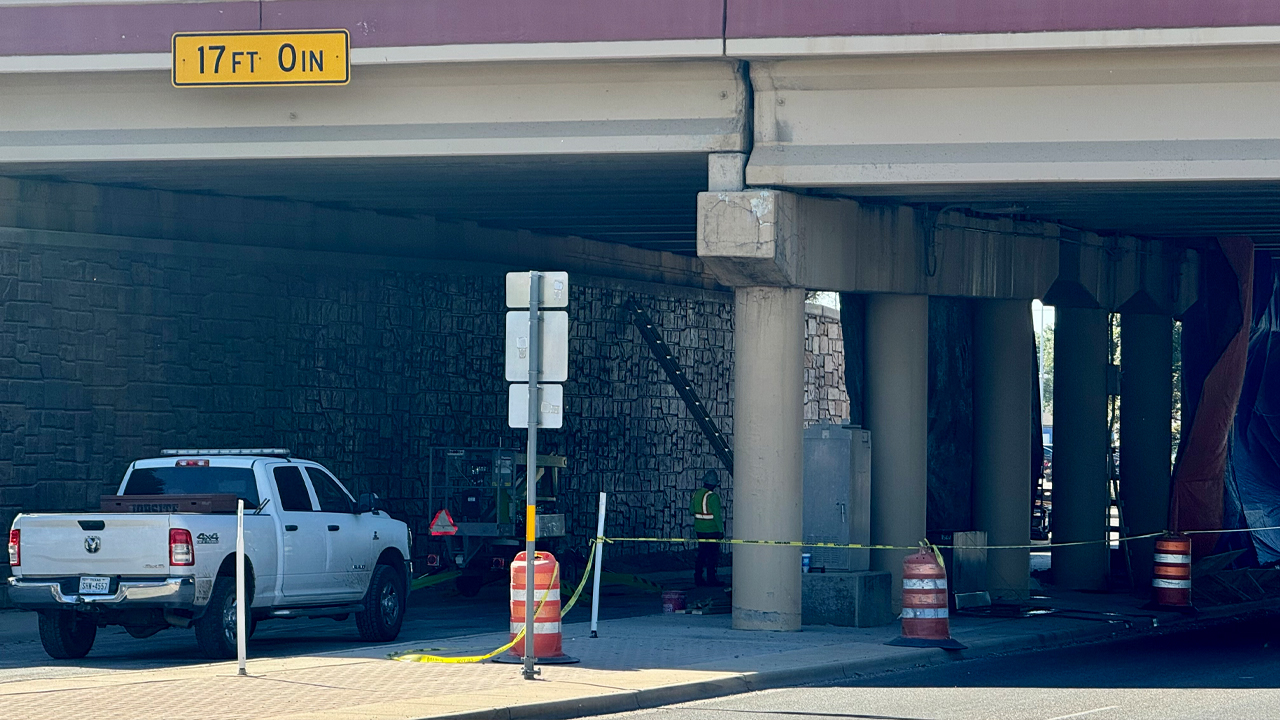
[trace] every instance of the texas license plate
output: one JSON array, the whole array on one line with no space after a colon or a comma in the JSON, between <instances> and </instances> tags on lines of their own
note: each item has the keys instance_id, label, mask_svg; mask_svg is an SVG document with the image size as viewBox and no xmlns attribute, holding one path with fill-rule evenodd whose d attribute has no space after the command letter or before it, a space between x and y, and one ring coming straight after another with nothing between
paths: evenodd
<instances>
[{"instance_id":1,"label":"texas license plate","mask_svg":"<svg viewBox=\"0 0 1280 720\"><path fill-rule=\"evenodd\" d=\"M80 580L79 590L80 594L107 594L110 590L110 577L104 577L82 576Z\"/></svg>"}]
</instances>

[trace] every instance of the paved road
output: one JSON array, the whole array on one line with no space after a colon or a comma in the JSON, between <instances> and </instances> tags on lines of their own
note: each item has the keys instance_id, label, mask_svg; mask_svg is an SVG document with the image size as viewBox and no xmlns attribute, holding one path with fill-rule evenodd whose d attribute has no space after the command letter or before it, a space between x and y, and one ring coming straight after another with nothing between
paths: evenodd
<instances>
[{"instance_id":1,"label":"paved road","mask_svg":"<svg viewBox=\"0 0 1280 720\"><path fill-rule=\"evenodd\" d=\"M118 626L100 630L92 652L85 658L77 661L56 661L49 658L40 646L35 613L19 611L0 611L0 681L58 677L107 671L134 670L207 662L198 652L193 630L170 629L145 639L134 639ZM426 642L444 638L501 631L509 626L508 587L491 583L475 598L463 598L448 583L413 593L398 642L422 642L447 654L447 644ZM369 644L359 638L354 619L338 622L326 618L262 621L247 646L250 657L281 657L352 649ZM657 596L606 589L602 594L601 617L605 619L636 616L661 611ZM589 599L585 599L566 617L569 622L589 621Z\"/></svg>"},{"instance_id":2,"label":"paved road","mask_svg":"<svg viewBox=\"0 0 1280 720\"><path fill-rule=\"evenodd\" d=\"M1165 636L949 664L940 667L874 676L837 686L775 690L609 717L613 720L1026 720L1083 720L1280 719L1280 621L1229 626Z\"/></svg>"}]
</instances>

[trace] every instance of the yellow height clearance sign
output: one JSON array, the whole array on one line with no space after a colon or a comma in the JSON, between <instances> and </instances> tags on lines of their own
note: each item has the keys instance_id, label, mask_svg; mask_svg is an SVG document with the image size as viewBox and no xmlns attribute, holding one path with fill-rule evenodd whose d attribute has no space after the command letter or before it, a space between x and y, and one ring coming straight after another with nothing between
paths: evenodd
<instances>
[{"instance_id":1,"label":"yellow height clearance sign","mask_svg":"<svg viewBox=\"0 0 1280 720\"><path fill-rule=\"evenodd\" d=\"M303 85L340 85L348 83L350 78L349 32L340 29L279 32L252 31L209 33L175 33L172 38L172 82L176 87L209 86Z\"/></svg>"}]
</instances>

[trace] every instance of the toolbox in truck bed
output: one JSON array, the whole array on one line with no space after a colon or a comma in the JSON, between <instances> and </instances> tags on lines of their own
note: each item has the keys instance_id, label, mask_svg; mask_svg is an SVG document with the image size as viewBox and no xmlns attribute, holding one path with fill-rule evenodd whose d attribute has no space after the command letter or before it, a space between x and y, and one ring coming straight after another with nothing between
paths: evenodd
<instances>
[{"instance_id":1,"label":"toolbox in truck bed","mask_svg":"<svg viewBox=\"0 0 1280 720\"><path fill-rule=\"evenodd\" d=\"M193 513L208 514L236 512L238 496L232 494L190 494L186 495L102 495L100 499L100 512L107 513ZM247 504L245 509L254 509Z\"/></svg>"}]
</instances>

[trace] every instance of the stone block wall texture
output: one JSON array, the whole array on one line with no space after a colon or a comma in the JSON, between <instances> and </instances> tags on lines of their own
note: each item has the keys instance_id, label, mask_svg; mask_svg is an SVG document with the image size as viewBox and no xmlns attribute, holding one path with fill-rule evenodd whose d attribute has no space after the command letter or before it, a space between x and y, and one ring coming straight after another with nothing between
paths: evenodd
<instances>
[{"instance_id":1,"label":"stone block wall texture","mask_svg":"<svg viewBox=\"0 0 1280 720\"><path fill-rule=\"evenodd\" d=\"M376 491L423 539L436 508L428 507L425 482L430 447L523 447L525 433L507 428L502 272L495 270L400 269L304 251L277 251L278 262L250 261L194 244L176 244L164 254L122 242L118 247L0 244L0 521L6 528L19 511L79 511L98 507L98 495L113 493L128 463L171 447L283 447L327 465L355 492ZM594 533L597 491L610 492L609 535L691 536L687 499L704 470L720 465L621 308L634 295L654 319L721 429L732 433L732 296L722 293L575 275L571 284L571 372L566 387L566 428L541 433L542 451L563 453L569 460L564 510L576 545ZM828 394L840 371L838 322L810 317L816 334L806 355L817 419L840 416L840 399ZM670 545L610 546L613 554L668 552ZM732 517L732 481L726 476L723 498Z\"/></svg>"},{"instance_id":2,"label":"stone block wall texture","mask_svg":"<svg viewBox=\"0 0 1280 720\"><path fill-rule=\"evenodd\" d=\"M816 304L807 304L806 310L805 392L804 403L804 419L806 426L821 422L841 422L850 419L850 401L845 381L845 365L844 342L839 310Z\"/></svg>"},{"instance_id":3,"label":"stone block wall texture","mask_svg":"<svg viewBox=\"0 0 1280 720\"><path fill-rule=\"evenodd\" d=\"M502 274L397 271L315 261L306 253L292 252L292 262L246 263L224 257L181 256L128 249L21 245L0 247L0 523L7 527L18 511L75 511L97 507L99 494L113 493L128 463L170 447L285 447L329 466L356 491L376 491L424 537L431 514L424 497L430 446L523 448L524 432L507 428ZM571 294L571 375L566 387L566 428L542 433L542 449L569 457L567 521L578 539L594 534L597 490L612 492L610 533L680 535L691 532L686 499L703 471L719 464L620 307L627 296L635 295L660 326L717 422L731 433L732 299L726 294L575 276Z\"/></svg>"}]
</instances>

